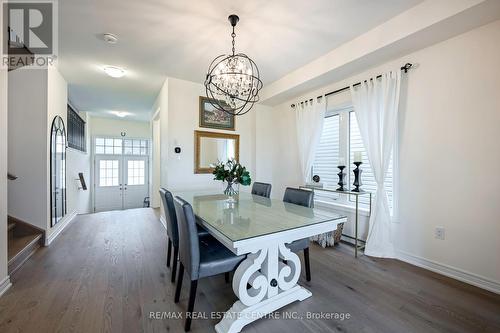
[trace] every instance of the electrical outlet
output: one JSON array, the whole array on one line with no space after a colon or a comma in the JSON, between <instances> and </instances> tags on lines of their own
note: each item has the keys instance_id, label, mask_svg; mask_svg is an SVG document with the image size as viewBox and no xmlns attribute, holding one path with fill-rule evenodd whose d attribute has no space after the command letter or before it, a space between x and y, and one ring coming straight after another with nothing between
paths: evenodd
<instances>
[{"instance_id":1,"label":"electrical outlet","mask_svg":"<svg viewBox=\"0 0 500 333\"><path fill-rule=\"evenodd\" d=\"M435 238L437 239L444 240L445 238L445 228L443 227L436 227L435 230Z\"/></svg>"}]
</instances>

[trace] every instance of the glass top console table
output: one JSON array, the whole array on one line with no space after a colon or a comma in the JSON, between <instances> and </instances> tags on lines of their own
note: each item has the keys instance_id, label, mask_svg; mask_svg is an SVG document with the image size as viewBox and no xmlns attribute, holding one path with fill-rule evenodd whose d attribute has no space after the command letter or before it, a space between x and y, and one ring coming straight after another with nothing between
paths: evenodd
<instances>
[{"instance_id":1,"label":"glass top console table","mask_svg":"<svg viewBox=\"0 0 500 333\"><path fill-rule=\"evenodd\" d=\"M359 197L365 195L369 196L369 216L371 216L372 202L372 192L362 191L357 192L348 190L342 191L336 189L330 188L323 188L308 185L299 187L303 189L308 189L313 191L320 191L336 193L355 196L355 234L354 238L355 252L355 257L358 258L358 251L364 249L365 245L358 245L359 242L365 242L358 238L358 233L359 211ZM350 238L353 238L349 236L343 235Z\"/></svg>"}]
</instances>

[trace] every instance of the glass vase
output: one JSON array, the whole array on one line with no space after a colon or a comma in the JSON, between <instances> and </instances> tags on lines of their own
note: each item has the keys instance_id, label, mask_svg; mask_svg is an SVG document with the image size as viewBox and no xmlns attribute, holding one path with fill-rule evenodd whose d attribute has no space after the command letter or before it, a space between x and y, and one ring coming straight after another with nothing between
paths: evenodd
<instances>
[{"instance_id":1,"label":"glass vase","mask_svg":"<svg viewBox=\"0 0 500 333\"><path fill-rule=\"evenodd\" d=\"M226 180L226 186L224 192L225 195L229 197L228 200L230 202L234 202L236 201L235 197L238 195L239 191L239 185L237 182L229 180Z\"/></svg>"}]
</instances>

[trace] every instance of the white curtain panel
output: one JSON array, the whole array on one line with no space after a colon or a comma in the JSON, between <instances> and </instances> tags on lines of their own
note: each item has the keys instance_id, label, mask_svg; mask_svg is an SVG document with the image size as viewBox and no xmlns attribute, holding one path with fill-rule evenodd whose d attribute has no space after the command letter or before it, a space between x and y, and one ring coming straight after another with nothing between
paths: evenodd
<instances>
[{"instance_id":1,"label":"white curtain panel","mask_svg":"<svg viewBox=\"0 0 500 333\"><path fill-rule=\"evenodd\" d=\"M310 180L310 174L316 148L319 143L323 126L326 109L326 105L325 98L321 98L320 101L309 101L305 103L296 103L295 111L296 121L297 142L302 180L304 183Z\"/></svg>"},{"instance_id":2,"label":"white curtain panel","mask_svg":"<svg viewBox=\"0 0 500 333\"><path fill-rule=\"evenodd\" d=\"M368 80L355 87L350 87L354 109L361 135L377 184L377 191L375 195L371 216L369 222L369 230L365 250L365 254L370 256L391 258L395 257L391 228L391 218L387 194L385 190L385 180L397 130L398 109L400 93L401 77L400 69L383 74L381 78Z\"/></svg>"}]
</instances>

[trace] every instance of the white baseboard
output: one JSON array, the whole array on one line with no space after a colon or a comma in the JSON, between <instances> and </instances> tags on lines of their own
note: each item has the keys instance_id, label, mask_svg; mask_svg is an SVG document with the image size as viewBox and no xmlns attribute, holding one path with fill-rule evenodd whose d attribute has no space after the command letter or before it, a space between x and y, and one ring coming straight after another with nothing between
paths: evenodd
<instances>
[{"instance_id":1,"label":"white baseboard","mask_svg":"<svg viewBox=\"0 0 500 333\"><path fill-rule=\"evenodd\" d=\"M53 231L45 238L45 246L49 246L60 233L73 221L76 216L76 211L73 212L68 214L55 226Z\"/></svg>"},{"instance_id":2,"label":"white baseboard","mask_svg":"<svg viewBox=\"0 0 500 333\"><path fill-rule=\"evenodd\" d=\"M167 229L166 221L163 216L160 216L160 221L163 226L165 229L166 231Z\"/></svg>"},{"instance_id":3,"label":"white baseboard","mask_svg":"<svg viewBox=\"0 0 500 333\"><path fill-rule=\"evenodd\" d=\"M10 280L10 276L7 275L0 283L0 298L12 285L12 284Z\"/></svg>"},{"instance_id":4,"label":"white baseboard","mask_svg":"<svg viewBox=\"0 0 500 333\"><path fill-rule=\"evenodd\" d=\"M396 257L400 260L408 263L434 272L481 288L495 293L500 295L500 283L478 275L455 268L450 266L426 259L401 251L397 251Z\"/></svg>"}]
</instances>

